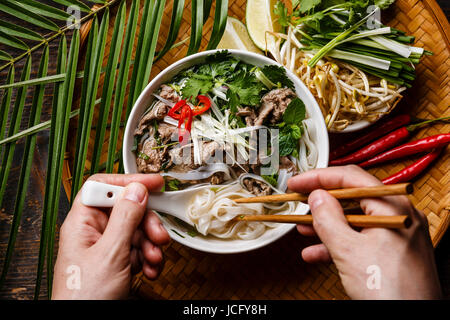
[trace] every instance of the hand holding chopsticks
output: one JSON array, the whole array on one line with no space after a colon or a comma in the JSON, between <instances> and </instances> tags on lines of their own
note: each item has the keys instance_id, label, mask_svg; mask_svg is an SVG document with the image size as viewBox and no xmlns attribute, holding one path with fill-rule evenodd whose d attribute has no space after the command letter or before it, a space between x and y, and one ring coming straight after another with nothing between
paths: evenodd
<instances>
[{"instance_id":1,"label":"hand holding chopsticks","mask_svg":"<svg viewBox=\"0 0 450 320\"><path fill-rule=\"evenodd\" d=\"M337 199L351 199L372 198L393 195L403 195L412 193L413 189L411 184L407 183L402 184L386 185L371 187L349 188L340 189L326 190ZM407 215L395 216L382 216L360 215L346 215L345 217L350 225L356 227L370 227L393 228L408 228L411 224L411 220ZM312 224L314 218L310 215L242 215L235 218L236 220L247 221L260 221L286 223L307 224ZM300 201L305 202L308 198L308 194L295 193L281 194L257 197L241 198L233 200L238 203L269 203L291 201Z\"/></svg>"}]
</instances>

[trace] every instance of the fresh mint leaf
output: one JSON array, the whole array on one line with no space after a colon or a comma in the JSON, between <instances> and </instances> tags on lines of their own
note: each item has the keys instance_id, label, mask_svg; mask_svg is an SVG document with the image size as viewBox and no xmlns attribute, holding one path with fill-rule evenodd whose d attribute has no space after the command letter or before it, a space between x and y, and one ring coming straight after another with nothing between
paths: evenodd
<instances>
[{"instance_id":1,"label":"fresh mint leaf","mask_svg":"<svg viewBox=\"0 0 450 320\"><path fill-rule=\"evenodd\" d=\"M298 140L294 139L290 133L290 132L285 133L281 132L279 136L279 155L282 156L286 156L292 154L295 149L296 149L297 143Z\"/></svg>"},{"instance_id":2,"label":"fresh mint leaf","mask_svg":"<svg viewBox=\"0 0 450 320\"><path fill-rule=\"evenodd\" d=\"M293 138L298 140L299 139L300 139L302 135L302 131L301 128L297 125L292 125L290 126L291 130L291 134Z\"/></svg>"},{"instance_id":3,"label":"fresh mint leaf","mask_svg":"<svg viewBox=\"0 0 450 320\"><path fill-rule=\"evenodd\" d=\"M208 75L196 74L187 79L185 84L182 89L182 94L183 98L188 99L194 99L200 94L205 94L212 89L214 84L212 77Z\"/></svg>"},{"instance_id":4,"label":"fresh mint leaf","mask_svg":"<svg viewBox=\"0 0 450 320\"><path fill-rule=\"evenodd\" d=\"M306 109L304 104L302 100L297 97L293 99L292 99L285 111L283 115L283 119L286 124L298 125L305 119L306 115Z\"/></svg>"},{"instance_id":5,"label":"fresh mint leaf","mask_svg":"<svg viewBox=\"0 0 450 320\"><path fill-rule=\"evenodd\" d=\"M278 83L281 87L285 87L293 89L294 85L292 81L287 77L285 68L284 67L272 65L266 65L268 66L264 66L261 70L266 77L273 83L278 85Z\"/></svg>"}]
</instances>

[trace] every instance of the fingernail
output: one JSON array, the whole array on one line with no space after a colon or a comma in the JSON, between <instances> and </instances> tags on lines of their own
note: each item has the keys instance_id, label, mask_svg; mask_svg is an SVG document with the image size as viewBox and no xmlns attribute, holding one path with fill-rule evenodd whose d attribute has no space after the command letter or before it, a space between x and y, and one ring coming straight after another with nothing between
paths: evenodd
<instances>
[{"instance_id":1,"label":"fingernail","mask_svg":"<svg viewBox=\"0 0 450 320\"><path fill-rule=\"evenodd\" d=\"M315 193L312 193L310 196L309 201L310 209L313 210L317 208L321 205L323 204L323 200L321 196Z\"/></svg>"},{"instance_id":2,"label":"fingernail","mask_svg":"<svg viewBox=\"0 0 450 320\"><path fill-rule=\"evenodd\" d=\"M143 186L140 185L136 183L132 183L126 187L125 192L124 198L131 201L138 203L140 203L145 199L146 191Z\"/></svg>"}]
</instances>

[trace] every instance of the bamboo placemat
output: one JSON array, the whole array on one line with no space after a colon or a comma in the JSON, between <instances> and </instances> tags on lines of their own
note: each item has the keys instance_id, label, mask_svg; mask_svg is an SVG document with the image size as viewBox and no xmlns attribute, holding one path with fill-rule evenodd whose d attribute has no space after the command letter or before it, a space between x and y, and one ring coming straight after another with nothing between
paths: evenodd
<instances>
[{"instance_id":1,"label":"bamboo placemat","mask_svg":"<svg viewBox=\"0 0 450 320\"><path fill-rule=\"evenodd\" d=\"M280 240L266 247L248 253L228 255L209 254L185 247L174 241L164 248L165 266L158 280L149 282L141 273L134 278L132 287L135 292L143 297L155 299L348 299L333 264L308 265L301 260L300 250L311 240L301 237L297 232L291 232ZM417 77L412 88L407 91L404 98L394 112L406 112L421 118L435 118L450 115L450 58L450 26L438 4L433 0L397 0L394 7L390 9L388 14L383 13L383 22L416 36L416 44L434 52L434 56L426 56L417 67ZM415 190L411 198L414 204L428 216L430 234L435 247L447 229L450 222L450 188L448 171L450 167L449 149L448 147L427 172L414 181ZM169 65L185 56L187 43L172 50L153 66L151 79ZM70 170L75 152L75 140L69 140L66 156L63 181L66 192L70 196ZM413 159L369 170L381 179L409 165ZM162 24L157 51L163 45L169 29L172 0L168 0ZM450 124L437 124L422 129L415 134L413 139L450 131ZM246 0L230 0L229 15L244 21ZM178 40L182 40L189 34L190 24L190 1L186 1L187 9L184 14ZM211 16L204 26L205 35L201 47L205 48L212 26ZM92 151L95 134L93 129L88 152L89 159ZM87 24L82 27L82 40L87 34L91 25ZM353 137L351 135L331 137L331 142ZM104 144L102 162L106 161L106 150L108 143L107 139ZM70 131L75 133L77 121L72 121ZM111 36L114 17L110 20L109 40ZM93 122L95 125L98 114L96 109ZM75 99L74 109L80 102ZM117 8L112 8L112 18ZM104 55L108 56L109 44ZM98 96L102 96L100 86ZM90 166L89 160L85 167Z\"/></svg>"}]
</instances>

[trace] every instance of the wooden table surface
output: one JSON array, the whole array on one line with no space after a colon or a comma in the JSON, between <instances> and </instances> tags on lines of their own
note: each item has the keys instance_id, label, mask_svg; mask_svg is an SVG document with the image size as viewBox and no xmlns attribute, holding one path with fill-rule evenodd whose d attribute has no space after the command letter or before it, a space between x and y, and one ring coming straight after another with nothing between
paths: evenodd
<instances>
[{"instance_id":1,"label":"wooden table surface","mask_svg":"<svg viewBox=\"0 0 450 320\"><path fill-rule=\"evenodd\" d=\"M38 134L33 166L30 178L29 191L16 244L15 250L5 285L0 291L0 299L33 299L39 248L39 242L41 227L41 218L48 151L49 131L45 130ZM19 174L24 143L23 139L18 141L3 206L0 211L0 266L2 266L12 218L17 182ZM437 265L445 298L450 299L450 235L448 231L435 251ZM42 121L50 120L52 90L51 86L47 86L45 94ZM62 223L69 209L67 200L61 187L61 197L58 220L58 227ZM50 43L50 51L49 74L55 74L57 41ZM450 0L438 0L447 17L450 18ZM31 105L31 94L27 98L22 124L28 123L28 111ZM39 61L39 55L35 55L31 78L35 77ZM0 19L15 23L19 23L11 17L0 12ZM46 295L44 277L40 298L45 299ZM3 70L0 74L0 83L4 83L7 74ZM16 72L19 74L23 61L16 65ZM48 4L55 5L52 1L40 1Z\"/></svg>"}]
</instances>

